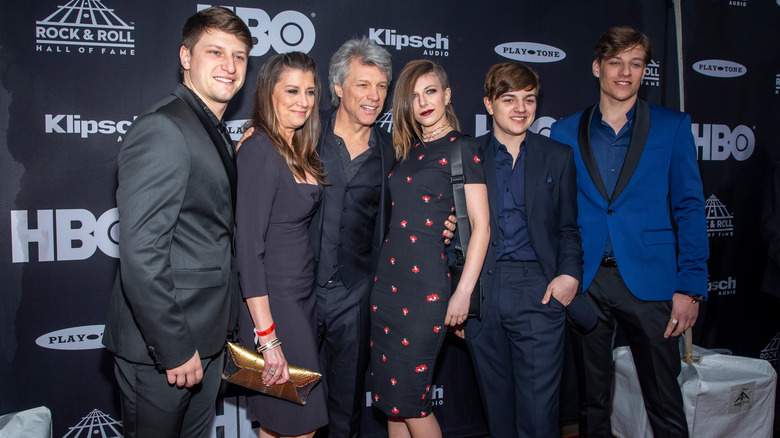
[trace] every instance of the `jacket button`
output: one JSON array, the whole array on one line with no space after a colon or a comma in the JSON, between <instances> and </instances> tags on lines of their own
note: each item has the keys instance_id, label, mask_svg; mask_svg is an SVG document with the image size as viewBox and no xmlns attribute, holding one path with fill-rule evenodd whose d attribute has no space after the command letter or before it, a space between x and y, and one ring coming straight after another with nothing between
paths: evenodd
<instances>
[{"instance_id":1,"label":"jacket button","mask_svg":"<svg viewBox=\"0 0 780 438\"><path fill-rule=\"evenodd\" d=\"M345 189L345 192L349 192L350 190L349 186L348 188L347 186Z\"/></svg>"},{"instance_id":2,"label":"jacket button","mask_svg":"<svg viewBox=\"0 0 780 438\"><path fill-rule=\"evenodd\" d=\"M607 210L607 215L611 215L615 212L614 211L610 209L611 210Z\"/></svg>"},{"instance_id":3,"label":"jacket button","mask_svg":"<svg viewBox=\"0 0 780 438\"><path fill-rule=\"evenodd\" d=\"M343 232L345 229L344 227L341 227L340 230L341 231Z\"/></svg>"},{"instance_id":4,"label":"jacket button","mask_svg":"<svg viewBox=\"0 0 780 438\"><path fill-rule=\"evenodd\" d=\"M492 241L491 244L494 248L495 247L497 246L497 241Z\"/></svg>"},{"instance_id":5,"label":"jacket button","mask_svg":"<svg viewBox=\"0 0 780 438\"><path fill-rule=\"evenodd\" d=\"M492 270L488 270L487 273L489 275L493 275L493 271Z\"/></svg>"}]
</instances>

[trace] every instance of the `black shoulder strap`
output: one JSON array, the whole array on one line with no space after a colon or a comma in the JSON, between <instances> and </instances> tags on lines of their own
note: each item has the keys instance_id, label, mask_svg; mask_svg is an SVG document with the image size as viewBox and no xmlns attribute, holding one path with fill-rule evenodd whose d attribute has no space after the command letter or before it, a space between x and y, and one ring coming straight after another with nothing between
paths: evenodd
<instances>
[{"instance_id":1,"label":"black shoulder strap","mask_svg":"<svg viewBox=\"0 0 780 438\"><path fill-rule=\"evenodd\" d=\"M465 179L463 172L462 155L462 135L453 144L451 148L451 179L453 190L455 209L455 215L458 221L458 234L459 238L455 243L455 248L457 257L465 257L470 239L470 224L468 219L468 215L464 189Z\"/></svg>"}]
</instances>

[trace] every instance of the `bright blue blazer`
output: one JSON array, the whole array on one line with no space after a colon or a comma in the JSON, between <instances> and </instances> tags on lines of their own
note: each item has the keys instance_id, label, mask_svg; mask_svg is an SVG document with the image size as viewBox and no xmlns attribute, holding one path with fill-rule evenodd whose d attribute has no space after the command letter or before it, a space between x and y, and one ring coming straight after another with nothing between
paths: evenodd
<instances>
[{"instance_id":1,"label":"bright blue blazer","mask_svg":"<svg viewBox=\"0 0 780 438\"><path fill-rule=\"evenodd\" d=\"M676 291L707 296L707 260L709 255L703 192L697 161L696 149L691 129L690 116L638 100L631 140L625 161L612 196L608 197L592 151L590 126L596 105L554 123L551 129L551 138L571 146L574 152L578 191L578 224L582 238L583 256L583 290L588 288L598 270L607 240L610 235L619 271L628 289L640 300L649 301L670 300Z\"/></svg>"}]
</instances>

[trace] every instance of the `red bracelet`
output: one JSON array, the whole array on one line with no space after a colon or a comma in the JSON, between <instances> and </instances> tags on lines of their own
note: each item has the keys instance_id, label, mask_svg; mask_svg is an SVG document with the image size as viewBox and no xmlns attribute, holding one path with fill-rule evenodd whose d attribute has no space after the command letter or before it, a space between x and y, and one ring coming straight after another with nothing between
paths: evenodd
<instances>
[{"instance_id":1,"label":"red bracelet","mask_svg":"<svg viewBox=\"0 0 780 438\"><path fill-rule=\"evenodd\" d=\"M255 332L258 337L261 337L266 336L270 334L274 331L275 327L275 323L272 323L270 327L267 329L263 331L258 331L255 327Z\"/></svg>"}]
</instances>

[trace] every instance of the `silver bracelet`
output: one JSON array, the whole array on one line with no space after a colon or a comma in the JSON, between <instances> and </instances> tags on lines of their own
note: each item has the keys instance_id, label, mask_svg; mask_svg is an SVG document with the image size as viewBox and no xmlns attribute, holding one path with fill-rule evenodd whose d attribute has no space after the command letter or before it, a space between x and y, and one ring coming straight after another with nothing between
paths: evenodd
<instances>
[{"instance_id":1,"label":"silver bracelet","mask_svg":"<svg viewBox=\"0 0 780 438\"><path fill-rule=\"evenodd\" d=\"M271 341L257 348L258 353L263 353L270 350L275 348L281 345L283 343L277 338L276 338Z\"/></svg>"}]
</instances>

